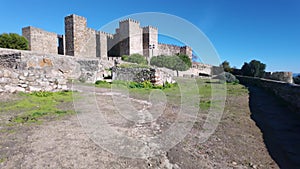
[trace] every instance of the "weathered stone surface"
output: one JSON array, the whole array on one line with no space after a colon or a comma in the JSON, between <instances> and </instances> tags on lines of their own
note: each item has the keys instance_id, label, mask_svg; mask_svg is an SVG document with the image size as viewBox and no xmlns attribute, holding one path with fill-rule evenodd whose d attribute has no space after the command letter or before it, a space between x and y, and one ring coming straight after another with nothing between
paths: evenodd
<instances>
[{"instance_id":1,"label":"weathered stone surface","mask_svg":"<svg viewBox=\"0 0 300 169\"><path fill-rule=\"evenodd\" d=\"M22 67L18 67L18 69L13 69L10 67L6 67L2 65L0 71L0 83L3 88L2 89L6 92L24 91L28 92L35 91L39 91L43 90L47 91L68 90L67 84L69 79L78 79L83 78L87 82L93 83L104 69L109 67L101 64L100 60L96 59L75 58L70 56L50 55L39 54L27 51L23 51L7 49L0 49L0 56L7 58L12 53L19 53L21 59L18 60L18 65L23 65Z\"/></svg>"},{"instance_id":2,"label":"weathered stone surface","mask_svg":"<svg viewBox=\"0 0 300 169\"><path fill-rule=\"evenodd\" d=\"M166 82L172 83L175 82L172 77L173 77L173 71L166 71L162 69L158 69L138 68L122 68L115 67L112 71L112 76L113 80L132 81L138 82L149 81L155 84L160 85L161 85Z\"/></svg>"},{"instance_id":3,"label":"weathered stone surface","mask_svg":"<svg viewBox=\"0 0 300 169\"><path fill-rule=\"evenodd\" d=\"M0 84L7 84L11 83L11 79L9 78L2 77L1 79L0 77Z\"/></svg>"},{"instance_id":4,"label":"weathered stone surface","mask_svg":"<svg viewBox=\"0 0 300 169\"><path fill-rule=\"evenodd\" d=\"M276 95L278 96L294 107L298 112L300 109L300 85L290 84L292 83L283 82L272 80L256 78L243 76L237 76L241 83L248 84L253 84L261 87L272 92Z\"/></svg>"},{"instance_id":5,"label":"weathered stone surface","mask_svg":"<svg viewBox=\"0 0 300 169\"><path fill-rule=\"evenodd\" d=\"M32 92L33 91L42 91L42 88L39 86L29 86L29 90Z\"/></svg>"},{"instance_id":6,"label":"weathered stone surface","mask_svg":"<svg viewBox=\"0 0 300 169\"><path fill-rule=\"evenodd\" d=\"M3 77L10 77L11 75L11 71L10 71L6 69L4 69L3 72Z\"/></svg>"}]
</instances>

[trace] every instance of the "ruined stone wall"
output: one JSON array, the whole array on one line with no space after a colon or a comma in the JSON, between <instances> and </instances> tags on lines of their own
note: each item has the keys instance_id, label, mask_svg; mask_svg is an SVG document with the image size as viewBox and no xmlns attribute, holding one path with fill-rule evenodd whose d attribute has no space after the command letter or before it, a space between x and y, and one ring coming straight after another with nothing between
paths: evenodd
<instances>
[{"instance_id":1,"label":"ruined stone wall","mask_svg":"<svg viewBox=\"0 0 300 169\"><path fill-rule=\"evenodd\" d=\"M140 68L124 68L114 67L112 71L112 74L113 80L130 81L138 82L151 81L153 84L160 85L164 84L166 81L170 83L176 82L173 79L174 75L173 71L163 69L159 68L158 69Z\"/></svg>"},{"instance_id":2,"label":"ruined stone wall","mask_svg":"<svg viewBox=\"0 0 300 169\"><path fill-rule=\"evenodd\" d=\"M27 51L4 49L0 49L0 67L1 65L0 74L0 92L7 92L24 91L28 92L35 91L53 91L64 90L69 89L67 85L68 80L72 79L79 80L92 83L97 80L102 78L102 73L106 67L104 67L108 64L102 64L99 59L75 58L71 56L64 56L49 54L44 54Z\"/></svg>"},{"instance_id":3,"label":"ruined stone wall","mask_svg":"<svg viewBox=\"0 0 300 169\"><path fill-rule=\"evenodd\" d=\"M179 71L179 76L190 77L197 77L205 75L209 77L210 76L212 76L213 71L212 73L213 66L211 65L200 63L193 62L192 66L193 67L186 71Z\"/></svg>"},{"instance_id":4,"label":"ruined stone wall","mask_svg":"<svg viewBox=\"0 0 300 169\"><path fill-rule=\"evenodd\" d=\"M278 81L265 79L251 77L241 76L237 76L237 77L242 84L251 85L255 85L263 88L270 91L291 105L291 108L299 112L300 114L300 89L300 85L297 85L285 82Z\"/></svg>"},{"instance_id":5,"label":"ruined stone wall","mask_svg":"<svg viewBox=\"0 0 300 169\"><path fill-rule=\"evenodd\" d=\"M48 32L41 29L29 26L29 27L22 28L22 34L29 42L29 48L31 51L38 52L54 54L58 54L58 38L56 33Z\"/></svg>"},{"instance_id":6,"label":"ruined stone wall","mask_svg":"<svg viewBox=\"0 0 300 169\"><path fill-rule=\"evenodd\" d=\"M273 74L272 72L268 78L269 79L280 81L281 81L289 83L293 83L293 73L291 72L273 72Z\"/></svg>"}]
</instances>

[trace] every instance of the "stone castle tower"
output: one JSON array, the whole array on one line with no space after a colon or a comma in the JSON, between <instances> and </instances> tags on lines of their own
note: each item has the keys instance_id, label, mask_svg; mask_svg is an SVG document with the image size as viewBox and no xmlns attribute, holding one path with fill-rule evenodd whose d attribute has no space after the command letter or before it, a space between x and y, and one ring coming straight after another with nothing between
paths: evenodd
<instances>
[{"instance_id":1,"label":"stone castle tower","mask_svg":"<svg viewBox=\"0 0 300 169\"><path fill-rule=\"evenodd\" d=\"M30 49L34 51L63 54L78 57L96 57L102 59L108 59L108 57L119 57L123 55L140 54L148 58L159 55L173 55L181 53L187 55L192 59L192 49L187 46L180 46L158 43L158 29L151 26L141 27L140 22L132 19L123 20L119 22L119 28L117 28L115 34L111 34L104 32L95 30L87 27L87 19L73 14L65 17L65 35L59 35L41 30L33 27L23 28L23 34L29 41ZM57 46L57 42L59 42L59 46ZM49 45L52 48L49 50Z\"/></svg>"}]
</instances>

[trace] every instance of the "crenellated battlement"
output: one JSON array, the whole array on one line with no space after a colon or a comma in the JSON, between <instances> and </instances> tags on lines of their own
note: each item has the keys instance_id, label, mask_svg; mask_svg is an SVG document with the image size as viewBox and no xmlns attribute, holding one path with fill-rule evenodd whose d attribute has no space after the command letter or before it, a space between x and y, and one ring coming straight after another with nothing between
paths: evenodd
<instances>
[{"instance_id":1,"label":"crenellated battlement","mask_svg":"<svg viewBox=\"0 0 300 169\"><path fill-rule=\"evenodd\" d=\"M119 21L119 27L115 29L115 33L109 33L102 31L98 31L87 26L87 18L73 14L72 14L65 17L65 35L58 37L55 33L53 35L37 29L33 29L32 27L24 28L23 34L28 38L31 50L36 51L41 49L41 44L45 49L51 47L51 52L53 53L57 52L57 39L60 43L60 53L77 57L95 57L106 58L109 56L119 57L123 55L128 55L136 53L146 56L145 57L161 55L172 55L182 53L192 56L192 50L190 47L180 46L169 44L158 43L158 28L151 25L141 26L139 21L129 18ZM155 47L150 50L150 45Z\"/></svg>"},{"instance_id":2,"label":"crenellated battlement","mask_svg":"<svg viewBox=\"0 0 300 169\"><path fill-rule=\"evenodd\" d=\"M146 25L148 26L142 27L144 31L145 30L149 30L153 29L154 30L158 30L158 28L150 25Z\"/></svg>"},{"instance_id":3,"label":"crenellated battlement","mask_svg":"<svg viewBox=\"0 0 300 169\"><path fill-rule=\"evenodd\" d=\"M131 18L129 18L119 21L119 23L127 23L125 22L133 23L140 24L140 22Z\"/></svg>"}]
</instances>

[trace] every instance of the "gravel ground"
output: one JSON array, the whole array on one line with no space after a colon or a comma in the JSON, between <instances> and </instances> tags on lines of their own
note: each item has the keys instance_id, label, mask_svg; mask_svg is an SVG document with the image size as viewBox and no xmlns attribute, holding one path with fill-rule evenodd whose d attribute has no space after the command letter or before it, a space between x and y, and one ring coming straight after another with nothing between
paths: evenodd
<instances>
[{"instance_id":1,"label":"gravel ground","mask_svg":"<svg viewBox=\"0 0 300 169\"><path fill-rule=\"evenodd\" d=\"M161 145L147 145L148 148L140 152L146 156L139 158L120 157L118 154L111 153L114 146L119 147L113 141L105 146L99 146L99 138L97 134L87 128L88 122L83 120L99 121L104 120L99 117L92 119L84 119L93 116L97 107L91 108L85 115L83 111L76 115L70 115L58 120L50 120L42 124L37 124L10 126L8 120L12 115L8 112L2 112L0 115L1 138L0 145L0 168L22 168L26 169L55 168L123 168L141 169L146 168L176 168L188 169L211 168L264 168L279 168L277 164L272 160L264 143L262 133L250 116L248 93L238 96L228 95L226 102L226 107L221 121L215 133L205 143L200 143L196 133L201 132L205 117L205 111L201 112L192 128L184 139L169 150L158 150L154 148ZM117 93L112 93L107 89L96 89L96 99L86 97L82 94L81 99L87 99L85 102L97 103L103 113L105 111L105 119L108 125L114 130L125 134L133 138L141 140L142 143L147 143L147 138L152 138L169 129L176 118L179 107L167 104L166 108L163 112L155 121L151 121L151 117L144 110L149 109L151 104L148 101L131 98L132 103L136 109L140 110L137 118L145 121L133 122L126 119L115 110L112 104L112 95L122 97ZM16 95L1 95L2 102L8 102L17 97ZM86 105L78 103L76 109L81 110L86 109ZM72 104L60 105L66 109L74 109ZM101 128L101 122L97 131L107 130L105 127ZM102 138L106 142L107 137ZM153 157L147 157L150 153Z\"/></svg>"}]
</instances>

